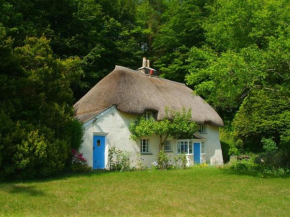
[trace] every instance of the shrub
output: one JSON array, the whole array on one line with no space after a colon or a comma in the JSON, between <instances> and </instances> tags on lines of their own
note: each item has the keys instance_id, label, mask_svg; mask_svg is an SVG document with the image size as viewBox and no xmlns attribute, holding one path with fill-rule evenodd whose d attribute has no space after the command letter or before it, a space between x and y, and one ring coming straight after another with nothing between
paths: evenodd
<instances>
[{"instance_id":1,"label":"shrub","mask_svg":"<svg viewBox=\"0 0 290 217\"><path fill-rule=\"evenodd\" d=\"M174 157L174 158L176 166L180 166L178 167L184 169L188 166L186 166L187 162L187 159L185 154L181 154Z\"/></svg>"},{"instance_id":2,"label":"shrub","mask_svg":"<svg viewBox=\"0 0 290 217\"><path fill-rule=\"evenodd\" d=\"M88 172L92 170L92 168L87 165L87 161L83 156L83 154L79 152L74 149L71 150L72 155L72 159L71 170L74 172L81 173Z\"/></svg>"},{"instance_id":3,"label":"shrub","mask_svg":"<svg viewBox=\"0 0 290 217\"><path fill-rule=\"evenodd\" d=\"M281 150L269 152L265 152L261 153L256 157L255 162L263 166L277 168L283 167L287 167L288 163L287 154L284 150L281 149Z\"/></svg>"},{"instance_id":4,"label":"shrub","mask_svg":"<svg viewBox=\"0 0 290 217\"><path fill-rule=\"evenodd\" d=\"M276 144L275 141L273 141L270 137L269 139L263 138L262 138L261 142L263 145L263 149L267 152L272 152L277 150L278 149Z\"/></svg>"},{"instance_id":5,"label":"shrub","mask_svg":"<svg viewBox=\"0 0 290 217\"><path fill-rule=\"evenodd\" d=\"M262 174L262 178L264 174L271 175L277 175L281 176L290 175L290 169L281 162L285 162L285 154L284 152L280 150L281 151L276 151L261 153L258 155L251 155L251 157L247 159L248 158L243 158L242 160L238 160L233 162L229 165L230 168L239 171L248 171L257 172Z\"/></svg>"},{"instance_id":6,"label":"shrub","mask_svg":"<svg viewBox=\"0 0 290 217\"><path fill-rule=\"evenodd\" d=\"M176 168L175 164L171 162L168 156L164 151L160 151L158 154L157 159L158 160L152 163L152 165L157 169L163 170L174 169Z\"/></svg>"},{"instance_id":7,"label":"shrub","mask_svg":"<svg viewBox=\"0 0 290 217\"><path fill-rule=\"evenodd\" d=\"M281 168L283 167L277 168L263 167L262 170L261 170L264 175L266 174L269 175L276 175L283 176L290 175L290 169L288 168Z\"/></svg>"},{"instance_id":8,"label":"shrub","mask_svg":"<svg viewBox=\"0 0 290 217\"><path fill-rule=\"evenodd\" d=\"M195 164L194 167L199 168L206 168L210 166L206 163L201 163L203 164Z\"/></svg>"},{"instance_id":9,"label":"shrub","mask_svg":"<svg viewBox=\"0 0 290 217\"><path fill-rule=\"evenodd\" d=\"M22 122L19 122L9 125L9 132L5 132L0 139L0 143L2 147L1 153L0 174L1 178L13 179L11 178L24 179L38 177L46 177L59 172L65 167L65 163L69 153L70 144L64 140L54 138L54 132L50 129L43 126L36 130L33 125Z\"/></svg>"},{"instance_id":10,"label":"shrub","mask_svg":"<svg viewBox=\"0 0 290 217\"><path fill-rule=\"evenodd\" d=\"M128 152L120 150L115 147L111 147L109 150L108 158L108 162L110 170L121 171L129 171L130 169L130 155Z\"/></svg>"},{"instance_id":11,"label":"shrub","mask_svg":"<svg viewBox=\"0 0 290 217\"><path fill-rule=\"evenodd\" d=\"M235 170L242 171L251 171L256 170L254 169L258 166L255 162L256 155L252 155L248 158L240 158L243 160L238 160L231 163L230 168Z\"/></svg>"},{"instance_id":12,"label":"shrub","mask_svg":"<svg viewBox=\"0 0 290 217\"><path fill-rule=\"evenodd\" d=\"M167 169L168 169L168 168L169 164L168 166L169 159L167 155L166 153L165 155L165 152L161 150L158 154L157 159L157 168L162 170Z\"/></svg>"}]
</instances>

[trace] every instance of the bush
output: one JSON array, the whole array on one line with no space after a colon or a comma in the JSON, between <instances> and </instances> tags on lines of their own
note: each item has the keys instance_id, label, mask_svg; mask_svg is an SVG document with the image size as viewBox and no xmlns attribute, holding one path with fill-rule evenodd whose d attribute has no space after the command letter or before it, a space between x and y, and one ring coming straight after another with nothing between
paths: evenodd
<instances>
[{"instance_id":1,"label":"bush","mask_svg":"<svg viewBox=\"0 0 290 217\"><path fill-rule=\"evenodd\" d=\"M130 166L130 155L128 152L119 150L115 147L111 147L109 150L108 158L108 162L110 170L121 171L128 171L131 169Z\"/></svg>"},{"instance_id":2,"label":"bush","mask_svg":"<svg viewBox=\"0 0 290 217\"><path fill-rule=\"evenodd\" d=\"M267 152L261 153L256 157L255 162L261 165L268 167L278 168L283 167L287 167L288 164L287 153L283 150L282 149L277 151Z\"/></svg>"},{"instance_id":3,"label":"bush","mask_svg":"<svg viewBox=\"0 0 290 217\"><path fill-rule=\"evenodd\" d=\"M74 149L72 149L72 163L71 168L73 172L83 173L84 172L88 172L92 170L92 168L87 165L87 161L83 156L83 154L78 152Z\"/></svg>"},{"instance_id":4,"label":"bush","mask_svg":"<svg viewBox=\"0 0 290 217\"><path fill-rule=\"evenodd\" d=\"M43 37L39 38L27 38L23 43L22 47L13 48L11 39L4 39L3 31L0 31L0 37L6 41L0 41L0 55L5 54L5 60L0 58L0 66L1 70L0 83L0 90L1 94L0 101L0 178L10 179L21 178L46 177L61 172L70 162L70 151L72 146L77 148L81 143L82 133L81 124L74 119L73 105L73 93L70 85L78 82L82 72L80 58L73 58L62 60L55 58L49 44L49 41Z\"/></svg>"},{"instance_id":5,"label":"bush","mask_svg":"<svg viewBox=\"0 0 290 217\"><path fill-rule=\"evenodd\" d=\"M0 114L0 123L4 123L0 127L0 177L3 179L27 179L43 177L47 177L60 172L65 168L68 159L70 155L70 140L65 138L56 138L54 130L53 130L45 126L39 125L35 126L23 121L13 122L6 116Z\"/></svg>"},{"instance_id":6,"label":"bush","mask_svg":"<svg viewBox=\"0 0 290 217\"><path fill-rule=\"evenodd\" d=\"M251 155L250 158L243 158L242 160L238 160L230 163L230 168L239 171L248 171L257 172L262 174L262 178L264 174L271 175L278 175L282 176L286 175L290 175L290 170L285 164L285 158L286 160L285 153L281 150L278 151L266 152L265 152L258 155Z\"/></svg>"},{"instance_id":7,"label":"bush","mask_svg":"<svg viewBox=\"0 0 290 217\"><path fill-rule=\"evenodd\" d=\"M176 166L177 167L184 169L188 166L186 166L187 162L187 159L185 154L181 154L174 157L174 158Z\"/></svg>"},{"instance_id":8,"label":"bush","mask_svg":"<svg viewBox=\"0 0 290 217\"><path fill-rule=\"evenodd\" d=\"M161 150L162 151L159 151L157 158L157 169L159 169L163 170L168 169L169 165L168 166L169 159L167 155L166 153L165 155L165 152Z\"/></svg>"},{"instance_id":9,"label":"bush","mask_svg":"<svg viewBox=\"0 0 290 217\"><path fill-rule=\"evenodd\" d=\"M264 175L266 174L269 175L276 175L283 176L290 175L290 169L288 168L277 168L263 167L262 170L261 170Z\"/></svg>"},{"instance_id":10,"label":"bush","mask_svg":"<svg viewBox=\"0 0 290 217\"><path fill-rule=\"evenodd\" d=\"M261 142L263 145L263 149L267 152L272 152L277 150L278 149L276 144L275 141L272 140L272 138L266 139L267 138L262 138Z\"/></svg>"}]
</instances>

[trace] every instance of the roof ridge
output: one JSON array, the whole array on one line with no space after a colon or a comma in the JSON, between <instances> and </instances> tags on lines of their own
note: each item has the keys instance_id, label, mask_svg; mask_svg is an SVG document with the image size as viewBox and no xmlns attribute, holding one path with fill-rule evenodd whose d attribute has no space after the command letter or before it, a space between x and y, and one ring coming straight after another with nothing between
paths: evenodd
<instances>
[{"instance_id":1,"label":"roof ridge","mask_svg":"<svg viewBox=\"0 0 290 217\"><path fill-rule=\"evenodd\" d=\"M117 70L119 70L117 69L126 71L131 72L138 73L149 77L153 77L154 78L163 80L179 84L180 85L182 85L187 86L183 83L174 81L164 78L157 76L147 74L140 72L141 71L131 69L123 66L115 65L115 67L113 71Z\"/></svg>"}]
</instances>

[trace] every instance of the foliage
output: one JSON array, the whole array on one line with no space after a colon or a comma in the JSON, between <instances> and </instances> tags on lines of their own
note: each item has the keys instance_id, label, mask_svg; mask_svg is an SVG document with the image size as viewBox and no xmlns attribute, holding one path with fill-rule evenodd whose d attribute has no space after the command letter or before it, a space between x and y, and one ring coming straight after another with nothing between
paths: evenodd
<instances>
[{"instance_id":1,"label":"foliage","mask_svg":"<svg viewBox=\"0 0 290 217\"><path fill-rule=\"evenodd\" d=\"M59 172L64 168L68 158L72 143L78 148L80 140L72 140L82 137L82 131L79 124L74 120L72 107L73 95L70 85L77 81L82 74L79 58L70 58L63 60L54 58L53 53L46 38L26 38L24 46L13 48L11 39L6 37L4 29L0 27L0 55L4 57L0 59L0 89L1 93L0 100L0 120L1 124L0 131L0 172L2 177L9 178L27 178L48 176L55 173Z\"/></svg>"},{"instance_id":2,"label":"foliage","mask_svg":"<svg viewBox=\"0 0 290 217\"><path fill-rule=\"evenodd\" d=\"M201 47L192 47L189 54L190 72L186 77L188 84L194 86L195 93L205 97L207 101L224 113L230 113L234 120L229 134L233 136L233 141L229 143L241 151L248 151L261 152L263 146L261 142L262 138L272 138L279 148L289 149L288 125L290 72L289 67L290 42L289 38L290 30L289 26L290 20L288 15L290 11L288 2L284 0L275 1L271 0L228 1L224 0L217 0L215 4L207 5L209 15L204 24L206 43Z\"/></svg>"},{"instance_id":3,"label":"foliage","mask_svg":"<svg viewBox=\"0 0 290 217\"><path fill-rule=\"evenodd\" d=\"M108 154L108 163L110 170L123 171L128 171L131 169L130 164L130 156L128 152L120 150L113 146L113 147L110 148Z\"/></svg>"},{"instance_id":4,"label":"foliage","mask_svg":"<svg viewBox=\"0 0 290 217\"><path fill-rule=\"evenodd\" d=\"M92 170L92 168L87 165L87 160L84 158L82 153L80 153L74 149L71 150L72 156L72 161L71 168L73 172L81 173L86 172L88 172Z\"/></svg>"},{"instance_id":5,"label":"foliage","mask_svg":"<svg viewBox=\"0 0 290 217\"><path fill-rule=\"evenodd\" d=\"M140 64L142 56L142 51L139 45L140 41L138 35L135 19L138 1L134 0L120 0L116 1L104 0L97 2L93 0L67 0L55 1L45 0L41 1L27 0L21 0L17 1L11 0L0 1L0 23L3 23L8 36L13 37L15 46L23 46L26 37L39 37L44 36L51 40L51 45L54 55L60 58L74 57L77 56L81 58L82 66L86 76L82 78L78 84L73 86L74 95L78 98L88 91L89 88L106 75L114 68L115 64L137 68Z\"/></svg>"},{"instance_id":6,"label":"foliage","mask_svg":"<svg viewBox=\"0 0 290 217\"><path fill-rule=\"evenodd\" d=\"M197 124L191 120L191 110L186 111L184 108L181 112L177 111L174 111L166 112L166 117L162 120L156 121L152 118L146 120L143 116L138 120L130 125L130 130L132 134L130 138L136 140L144 136L149 136L154 134L160 136L160 141L159 150L161 150L164 145L166 140L172 138L191 138L197 130Z\"/></svg>"},{"instance_id":7,"label":"foliage","mask_svg":"<svg viewBox=\"0 0 290 217\"><path fill-rule=\"evenodd\" d=\"M253 153L249 159L244 159L235 161L230 163L230 168L234 170L241 171L257 172L260 173L264 178L264 175L280 175L278 176L290 175L289 164L287 164L287 158L286 154L282 149L278 151L266 152L258 154L258 155L254 154Z\"/></svg>"},{"instance_id":8,"label":"foliage","mask_svg":"<svg viewBox=\"0 0 290 217\"><path fill-rule=\"evenodd\" d=\"M272 152L276 150L277 150L277 146L275 142L270 138L269 139L263 138L262 138L261 142L263 145L263 149L267 152Z\"/></svg>"},{"instance_id":9,"label":"foliage","mask_svg":"<svg viewBox=\"0 0 290 217\"><path fill-rule=\"evenodd\" d=\"M210 166L206 163L201 163L203 164L196 164L192 167L195 168L206 168Z\"/></svg>"},{"instance_id":10,"label":"foliage","mask_svg":"<svg viewBox=\"0 0 290 217\"><path fill-rule=\"evenodd\" d=\"M283 141L283 138L287 138L288 134L289 122L290 118L289 113L289 109L290 103L286 98L282 97L277 98L276 94L270 93L263 91L259 91L246 98L240 108L233 122L233 125L235 130L234 137L240 141L240 148L247 150L251 149L259 152L263 151L263 146L269 144L270 140L265 140L265 138L271 138L272 141L276 143L277 147L282 149L287 147L287 139Z\"/></svg>"},{"instance_id":11,"label":"foliage","mask_svg":"<svg viewBox=\"0 0 290 217\"><path fill-rule=\"evenodd\" d=\"M258 154L255 160L255 162L263 166L269 167L270 168L274 168L289 167L289 162L287 154L285 151L286 150L280 149L282 150L274 150L270 152L265 152Z\"/></svg>"},{"instance_id":12,"label":"foliage","mask_svg":"<svg viewBox=\"0 0 290 217\"><path fill-rule=\"evenodd\" d=\"M204 7L207 1L186 0L184 1L174 0L172 1L163 1L165 5L166 9L162 14L162 18L160 23L158 32L155 35L152 45L154 53L153 60L154 58L154 66L161 70L163 77L180 82L184 82L184 78L188 71L189 65L187 61L189 52L192 46L200 46L204 40L202 24L205 18L205 14Z\"/></svg>"},{"instance_id":13,"label":"foliage","mask_svg":"<svg viewBox=\"0 0 290 217\"><path fill-rule=\"evenodd\" d=\"M175 169L175 164L173 164L166 153L162 150L158 153L156 164L156 168L162 170Z\"/></svg>"},{"instance_id":14,"label":"foliage","mask_svg":"<svg viewBox=\"0 0 290 217\"><path fill-rule=\"evenodd\" d=\"M187 158L185 154L180 154L174 157L176 167L178 164L180 168L185 169L187 166Z\"/></svg>"},{"instance_id":15,"label":"foliage","mask_svg":"<svg viewBox=\"0 0 290 217\"><path fill-rule=\"evenodd\" d=\"M254 159L253 157L248 160L249 159L245 159L238 161L237 161L231 164L231 168L235 170L242 171L255 171L255 170L258 165L254 163Z\"/></svg>"}]
</instances>

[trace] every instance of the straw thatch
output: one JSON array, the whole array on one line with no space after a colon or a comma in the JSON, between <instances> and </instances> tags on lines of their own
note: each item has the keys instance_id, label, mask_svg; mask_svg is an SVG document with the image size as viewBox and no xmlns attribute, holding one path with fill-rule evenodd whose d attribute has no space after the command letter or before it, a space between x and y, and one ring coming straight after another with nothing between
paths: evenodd
<instances>
[{"instance_id":1,"label":"straw thatch","mask_svg":"<svg viewBox=\"0 0 290 217\"><path fill-rule=\"evenodd\" d=\"M146 111L157 111L157 120L164 118L166 108L172 109L177 111L181 111L183 107L188 110L191 109L193 120L200 124L209 124L217 126L223 126L223 121L213 108L200 97L192 95L192 90L183 84L157 77L150 76L138 71L133 70L120 66L116 66L115 69L98 83L83 97L74 105L76 117L82 121L85 122L89 120L104 110L114 105L121 111L130 114L142 115Z\"/></svg>"}]
</instances>

